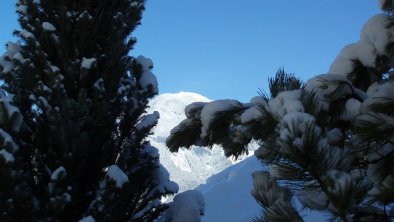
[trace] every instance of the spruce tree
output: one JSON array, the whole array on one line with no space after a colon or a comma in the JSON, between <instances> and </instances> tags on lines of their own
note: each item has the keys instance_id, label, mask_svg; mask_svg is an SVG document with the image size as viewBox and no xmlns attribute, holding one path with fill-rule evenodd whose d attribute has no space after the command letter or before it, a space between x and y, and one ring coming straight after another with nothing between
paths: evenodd
<instances>
[{"instance_id":1,"label":"spruce tree","mask_svg":"<svg viewBox=\"0 0 394 222\"><path fill-rule=\"evenodd\" d=\"M158 151L147 142L146 138L159 117L158 113L144 114L148 99L158 93L156 78L151 71L153 64L151 60L142 56L135 58L128 54L137 40L130 35L139 24L144 7L144 0L19 0L16 5L21 30L14 32L19 39L18 43L7 42L7 51L0 59L0 77L4 82L0 99L0 221L77 221L83 219L87 221L154 221L167 206L161 203L160 197L177 192L177 185L169 180L168 172L159 164Z\"/></svg>"},{"instance_id":2,"label":"spruce tree","mask_svg":"<svg viewBox=\"0 0 394 222\"><path fill-rule=\"evenodd\" d=\"M262 208L261 215L254 221L302 221L300 210L304 208L322 212L329 215L331 220L342 221L392 221L394 217L394 89L394 77L392 73L394 57L394 19L392 12L393 0L380 0L381 7L384 12L373 17L364 25L358 42L344 47L332 64L327 74L322 74L310 79L299 89L281 87L284 78L278 75L270 82L278 85L272 93L273 98L264 95L254 98L248 103L243 103L233 100L221 100L208 103L192 103L185 109L186 119L173 129L167 140L168 147L174 152L181 146L187 147L193 144L208 146L215 144L222 145L226 155L239 155L247 150L248 143L253 139L260 141L260 147L254 154L269 170L253 173L254 185L251 193ZM296 198L301 206L294 205Z\"/></svg>"}]
</instances>

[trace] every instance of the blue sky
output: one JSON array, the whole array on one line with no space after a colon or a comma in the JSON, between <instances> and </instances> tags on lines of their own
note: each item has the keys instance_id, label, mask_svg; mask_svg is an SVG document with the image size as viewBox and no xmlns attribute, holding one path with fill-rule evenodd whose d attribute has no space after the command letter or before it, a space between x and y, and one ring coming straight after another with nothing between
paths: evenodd
<instances>
[{"instance_id":1,"label":"blue sky","mask_svg":"<svg viewBox=\"0 0 394 222\"><path fill-rule=\"evenodd\" d=\"M158 77L160 93L187 91L196 92L212 99L222 99L227 98L236 99L246 102L257 94L258 88L267 89L267 78L274 75L278 68L284 67L286 71L295 73L304 80L327 71L331 63L342 47L359 39L359 34L363 24L373 15L379 12L377 0L250 0L239 1L229 0L148 0L141 25L134 34L139 40L131 54L135 56L142 54L153 59L155 65L154 72ZM14 0L1 0L0 11L0 41L2 45L13 38L11 32L18 27L14 11ZM4 47L0 47L0 53L4 53Z\"/></svg>"}]
</instances>

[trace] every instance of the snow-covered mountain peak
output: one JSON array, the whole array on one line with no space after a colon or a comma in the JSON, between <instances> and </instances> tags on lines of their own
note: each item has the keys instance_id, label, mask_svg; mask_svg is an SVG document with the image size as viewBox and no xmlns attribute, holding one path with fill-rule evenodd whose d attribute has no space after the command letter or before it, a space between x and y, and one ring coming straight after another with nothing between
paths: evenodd
<instances>
[{"instance_id":1,"label":"snow-covered mountain peak","mask_svg":"<svg viewBox=\"0 0 394 222\"><path fill-rule=\"evenodd\" d=\"M170 130L184 119L186 118L184 111L185 107L191 103L196 102L207 102L212 101L207 98L199 94L190 92L181 92L177 93L167 93L159 95L155 97L149 102L149 106L150 106L147 110L148 113L152 113L154 111L158 111L160 114L159 124L155 127L154 132L155 137L163 139L167 137L170 133Z\"/></svg>"},{"instance_id":2,"label":"snow-covered mountain peak","mask_svg":"<svg viewBox=\"0 0 394 222\"><path fill-rule=\"evenodd\" d=\"M171 94L169 93L156 96L149 103L149 108L147 109L147 113L152 113L157 110L160 114L160 118L157 125L154 129L154 134L149 137L150 143L159 149L160 157L160 161L165 168L169 171L171 179L179 184L180 188L180 192L187 190L192 189L201 184L204 184L207 178L221 171L232 164L231 160L226 158L221 147L215 147L211 150L206 148L193 146L189 149L179 149L179 151L175 153L171 153L164 143L171 130L185 118L184 110L187 105L194 102L209 102L209 99L199 94L187 92L180 92Z\"/></svg>"}]
</instances>

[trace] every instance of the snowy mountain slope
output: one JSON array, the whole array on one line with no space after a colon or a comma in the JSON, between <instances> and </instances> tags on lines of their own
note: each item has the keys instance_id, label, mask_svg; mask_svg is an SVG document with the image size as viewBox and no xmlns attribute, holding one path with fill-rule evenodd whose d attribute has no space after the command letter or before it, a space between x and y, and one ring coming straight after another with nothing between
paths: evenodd
<instances>
[{"instance_id":1,"label":"snowy mountain slope","mask_svg":"<svg viewBox=\"0 0 394 222\"><path fill-rule=\"evenodd\" d=\"M209 178L206 184L199 185L196 189L202 192L202 193L205 198L205 214L202 218L202 222L217 222L221 221L232 222L241 222L250 221L251 219L259 214L261 208L250 193L252 186L252 172L262 169L261 165L253 155L240 162L229 167L223 171Z\"/></svg>"},{"instance_id":2,"label":"snowy mountain slope","mask_svg":"<svg viewBox=\"0 0 394 222\"><path fill-rule=\"evenodd\" d=\"M160 118L158 124L154 130L154 134L149 137L151 144L155 146L159 149L161 162L169 172L171 179L179 184L180 188L180 193L186 190L193 189L200 190L206 201L205 214L202 218L202 222L242 222L249 221L260 213L261 208L254 199L250 193L252 186L252 172L264 169L254 156L247 157L241 160L236 163L230 159L224 157L221 147L215 147L211 150L201 147L193 147L189 150L185 149L181 149L176 153L171 153L165 145L165 141L172 128L185 118L184 111L184 107L193 102L209 102L210 100L198 94L185 92L171 94L162 94L152 99L149 104L151 106L146 112L160 111ZM323 221L321 214L312 214L305 212L304 220L312 222ZM253 150L257 149L257 143L250 146L250 155L253 155Z\"/></svg>"},{"instance_id":3,"label":"snowy mountain slope","mask_svg":"<svg viewBox=\"0 0 394 222\"><path fill-rule=\"evenodd\" d=\"M186 118L184 114L184 107L193 102L209 102L210 100L196 93L180 92L181 93L169 94L163 94L155 97L149 102L150 107L147 112L159 111L160 117L158 124L154 129L154 134L149 137L150 143L159 149L160 157L160 161L169 172L171 179L179 184L180 188L179 193L194 188L205 181L208 177L221 171L232 164L231 160L224 157L223 150L219 147L215 147L211 150L200 147L193 147L189 150L185 149L181 149L176 153L171 153L165 145L165 141L171 130L174 127L181 121Z\"/></svg>"},{"instance_id":4,"label":"snowy mountain slope","mask_svg":"<svg viewBox=\"0 0 394 222\"><path fill-rule=\"evenodd\" d=\"M198 190L202 193L205 199L205 214L202 218L202 222L248 222L260 214L261 208L250 193L253 184L252 177L253 172L262 170L264 169L255 156L250 156L238 163L230 166L221 172L209 178L205 184L202 184L195 189ZM326 221L328 218L322 213L302 211L302 214L305 222L315 222Z\"/></svg>"}]
</instances>

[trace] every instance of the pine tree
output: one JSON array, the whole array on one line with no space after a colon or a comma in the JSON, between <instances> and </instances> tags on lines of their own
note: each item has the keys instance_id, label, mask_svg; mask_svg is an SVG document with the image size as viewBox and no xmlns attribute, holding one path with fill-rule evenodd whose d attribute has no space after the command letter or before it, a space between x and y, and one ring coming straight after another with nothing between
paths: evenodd
<instances>
[{"instance_id":1,"label":"pine tree","mask_svg":"<svg viewBox=\"0 0 394 222\"><path fill-rule=\"evenodd\" d=\"M268 78L269 86L271 97L276 97L280 92L293 90L300 89L302 88L304 84L299 78L295 77L295 74L285 72L284 68L280 68L277 72L273 78Z\"/></svg>"},{"instance_id":2,"label":"pine tree","mask_svg":"<svg viewBox=\"0 0 394 222\"><path fill-rule=\"evenodd\" d=\"M300 207L294 204L296 199L305 208L330 214L332 220L341 221L392 221L394 216L394 77L392 73L394 57L394 18L391 13L393 1L383 0L380 5L385 12L374 16L364 25L359 42L345 46L332 64L328 73L309 79L301 89L287 89L281 86L283 79L279 74L270 82L276 84L272 93L273 98L263 95L252 99L250 103L245 104L232 100L222 100L205 103L190 104L185 110L187 118L171 131L166 143L173 152L181 146L187 147L193 144L208 146L215 144L222 145L226 155L239 155L247 150L248 143L253 139L260 141L260 147L254 154L269 170L253 173L254 182L252 194L256 200L262 207L261 215L254 221L302 221Z\"/></svg>"},{"instance_id":3,"label":"pine tree","mask_svg":"<svg viewBox=\"0 0 394 222\"><path fill-rule=\"evenodd\" d=\"M148 99L158 93L156 78L151 71L153 64L151 60L142 56L135 58L128 55L136 41L130 34L139 25L144 7L144 0L81 0L77 1L61 0L19 0L16 5L21 30L14 33L21 40L17 43L7 42L7 51L0 59L0 77L4 82L0 99L0 221L77 221L83 219L87 221L154 221L167 206L160 201L161 197L177 192L177 185L169 179L168 172L160 165L158 151L147 142L146 138L159 117L158 113L144 114Z\"/></svg>"}]
</instances>

